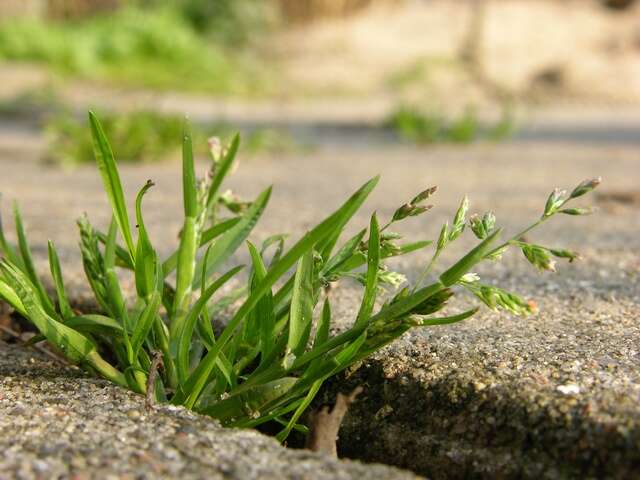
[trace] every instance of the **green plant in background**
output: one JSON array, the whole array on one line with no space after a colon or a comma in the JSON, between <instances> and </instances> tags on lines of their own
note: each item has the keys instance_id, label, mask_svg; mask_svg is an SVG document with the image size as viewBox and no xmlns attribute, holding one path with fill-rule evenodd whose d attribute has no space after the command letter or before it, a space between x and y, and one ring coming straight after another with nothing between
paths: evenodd
<instances>
[{"instance_id":1,"label":"green plant in background","mask_svg":"<svg viewBox=\"0 0 640 480\"><path fill-rule=\"evenodd\" d=\"M402 106L390 115L386 123L401 139L419 144L442 143L460 143L465 144L484 139L495 141L503 140L512 135L515 128L512 116L509 109L504 109L501 118L496 124L486 127L481 124L474 109L468 108L460 117L449 120L437 114L424 113L412 107Z\"/></svg>"},{"instance_id":2,"label":"green plant in background","mask_svg":"<svg viewBox=\"0 0 640 480\"><path fill-rule=\"evenodd\" d=\"M377 177L367 182L331 214L286 249L284 235L272 236L259 247L246 240L267 205L272 188L264 189L253 202L241 204L220 193L222 184L232 165L240 143L237 136L223 152L214 151L210 173L201 181L195 175L191 134L184 132L182 170L184 219L177 250L161 260L147 232L143 214L143 200L154 184L147 182L136 196L134 220L128 213L116 163L100 122L90 113L96 160L114 216L107 232L97 231L85 217L79 221L82 263L100 311L78 314L70 307L55 247L49 243L49 258L55 293L51 298L36 273L18 208L14 209L18 246L10 245L0 227L0 297L38 328L41 340L46 339L71 361L124 387L216 417L227 426L253 427L269 422L282 427L277 439L284 440L292 430L307 431L299 420L325 380L379 350L412 328L454 323L472 316L478 308L447 316L439 314L453 295L466 289L491 308L523 315L534 311L531 303L498 287L482 283L473 270L481 261L498 259L508 247L518 247L532 264L543 270L553 270L553 257L574 260L576 253L523 241L523 235L557 214L582 215L589 209L568 207L568 203L597 187L599 180L584 181L569 194L556 190L551 194L540 218L531 226L503 243L498 240L502 232L491 213L467 218L469 202L464 198L451 223L443 225L431 259L418 281L411 287L398 288L404 281L401 275L386 268L385 260L430 246L432 242L400 243L400 236L390 231L393 225L429 211L428 199L437 191L433 186L398 208L387 222L381 224L374 212L368 226L344 241L341 237L347 225L376 185ZM362 302L351 326L332 336L331 285L346 277L356 277L363 285ZM463 234L467 225L480 242L464 256L427 283L442 251ZM230 288L244 266L227 267L237 249L246 246L250 259L245 286ZM136 299L125 300L117 269L134 272ZM217 335L221 306L239 305ZM163 354L164 368L153 382L150 368L157 351Z\"/></svg>"},{"instance_id":3,"label":"green plant in background","mask_svg":"<svg viewBox=\"0 0 640 480\"><path fill-rule=\"evenodd\" d=\"M201 90L217 93L250 94L261 91L264 86L264 76L253 66L255 59L248 60L236 50L231 55L220 41L210 41L197 32L176 7L165 6L145 9L134 7L122 8L112 13L85 19L57 23L36 19L13 19L0 22L0 60L36 62L48 65L61 74L73 75L94 80L104 80L121 84L160 88L179 87L183 89ZM230 25L228 31L236 31Z\"/></svg>"},{"instance_id":4,"label":"green plant in background","mask_svg":"<svg viewBox=\"0 0 640 480\"><path fill-rule=\"evenodd\" d=\"M117 147L117 153L122 162L151 162L173 157L179 149L175 139L182 135L183 120L181 116L144 110L137 110L125 113L101 115L103 131ZM44 121L49 142L47 159L57 163L72 165L93 161L94 149L91 133L87 129L83 121L63 110ZM246 134L246 151L251 154L293 151L299 147L296 143L286 132L272 129L257 129ZM231 139L232 131L227 125L220 123L209 125L194 125L192 134L196 147L195 155L207 155L207 138L217 136L223 139Z\"/></svg>"}]
</instances>

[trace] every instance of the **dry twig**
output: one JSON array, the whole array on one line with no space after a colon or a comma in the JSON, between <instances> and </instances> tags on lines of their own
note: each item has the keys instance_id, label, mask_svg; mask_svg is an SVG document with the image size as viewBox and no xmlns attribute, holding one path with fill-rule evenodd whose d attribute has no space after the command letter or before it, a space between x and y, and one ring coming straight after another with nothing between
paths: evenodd
<instances>
[{"instance_id":1,"label":"dry twig","mask_svg":"<svg viewBox=\"0 0 640 480\"><path fill-rule=\"evenodd\" d=\"M337 442L339 430L344 417L347 412L349 407L363 390L362 386L358 386L349 395L338 394L335 405L329 412L329 407L323 407L318 411L311 414L310 430L307 439L306 446L309 450L327 453L337 458Z\"/></svg>"},{"instance_id":2,"label":"dry twig","mask_svg":"<svg viewBox=\"0 0 640 480\"><path fill-rule=\"evenodd\" d=\"M154 351L151 364L149 371L146 387L146 407L149 411L155 404L155 386L159 368L164 368L162 358L162 352L158 351Z\"/></svg>"}]
</instances>

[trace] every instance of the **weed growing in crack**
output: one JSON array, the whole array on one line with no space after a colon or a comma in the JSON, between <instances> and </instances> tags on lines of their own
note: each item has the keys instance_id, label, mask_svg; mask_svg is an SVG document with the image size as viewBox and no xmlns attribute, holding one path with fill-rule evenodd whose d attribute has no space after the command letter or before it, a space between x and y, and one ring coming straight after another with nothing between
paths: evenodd
<instances>
[{"instance_id":1,"label":"weed growing in crack","mask_svg":"<svg viewBox=\"0 0 640 480\"><path fill-rule=\"evenodd\" d=\"M49 243L49 258L55 293L51 299L36 273L18 207L14 211L18 246L10 245L0 227L0 297L37 327L40 334L71 361L119 385L147 395L148 402L167 402L213 416L227 426L254 427L269 422L282 427L276 437L283 442L292 430L308 431L299 420L326 379L376 352L412 328L449 324L471 317L478 307L452 316L437 315L452 296L467 290L489 307L525 316L536 307L515 294L481 282L473 270L481 261L496 260L511 246L522 250L526 259L539 269L553 270L553 258L575 260L575 252L528 243L522 236L557 214L584 215L591 210L567 205L597 187L599 180L584 181L571 192L553 191L540 218L528 228L502 243L493 213L467 218L469 203L465 197L451 222L442 227L432 258L416 285L399 288L403 278L385 267L385 260L431 246L431 241L400 243L399 236L389 230L394 224L427 212L436 188L428 188L397 209L389 221L381 225L375 212L368 226L350 238L341 240L342 231L374 188L378 179L369 180L337 209L288 248L282 235L269 238L259 247L246 240L265 209L272 190L267 188L248 204L221 193L221 184L231 169L240 142L237 136L225 150L212 143L213 164L207 177L199 181L195 174L191 135L185 128L182 167L184 220L177 250L161 260L146 230L142 203L154 183L144 184L136 197L134 222L128 213L117 166L100 122L90 113L96 160L113 213L108 232L97 231L85 217L78 222L83 266L100 311L78 314L70 307L55 247ZM351 327L333 336L330 285L345 277L355 277L364 284L361 305ZM479 240L477 246L438 275L434 283L425 283L443 250L462 235L467 226ZM238 290L227 287L244 266L222 269L244 243L251 259L247 284ZM135 275L136 301L126 301L116 269L128 269ZM240 304L218 336L212 327L222 305ZM393 289L379 308L376 298Z\"/></svg>"}]
</instances>

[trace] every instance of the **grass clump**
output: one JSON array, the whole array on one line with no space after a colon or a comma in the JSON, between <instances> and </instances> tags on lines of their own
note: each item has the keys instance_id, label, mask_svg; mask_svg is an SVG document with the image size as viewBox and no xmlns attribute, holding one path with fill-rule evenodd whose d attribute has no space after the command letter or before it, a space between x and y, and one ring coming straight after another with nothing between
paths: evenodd
<instances>
[{"instance_id":1,"label":"grass clump","mask_svg":"<svg viewBox=\"0 0 640 480\"><path fill-rule=\"evenodd\" d=\"M452 119L447 119L443 116L431 113L425 113L412 107L402 106L391 114L385 124L390 128L403 140L418 144L447 143L467 144L479 140L499 141L510 137L515 129L512 117L508 110L503 111L501 119L493 125L483 126L477 116L475 110L469 108L459 117Z\"/></svg>"},{"instance_id":2,"label":"grass clump","mask_svg":"<svg viewBox=\"0 0 640 480\"><path fill-rule=\"evenodd\" d=\"M24 61L46 64L59 73L94 80L101 80L119 84L159 88L179 87L183 89L202 90L215 93L252 93L260 88L259 72L248 73L249 67L235 55L229 54L223 46L206 39L196 31L188 21L173 8L160 8L146 9L127 7L106 15L66 22L48 22L43 20L26 18L0 22L0 60Z\"/></svg>"},{"instance_id":3,"label":"grass clump","mask_svg":"<svg viewBox=\"0 0 640 480\"><path fill-rule=\"evenodd\" d=\"M116 145L119 158L126 162L152 162L171 158L180 150L175 138L181 138L184 120L181 116L144 110L137 110L119 114L107 113L101 115L102 127L106 135ZM45 120L45 127L49 140L47 160L66 165L75 165L93 161L94 147L91 134L81 120L63 110ZM293 139L284 132L273 129L257 129L247 133L245 142L246 146L245 151L250 154L282 152L294 150L297 146ZM223 123L207 125L194 125L192 129L196 156L203 156L207 154L207 139L211 137L219 137L226 143L233 135L231 128Z\"/></svg>"},{"instance_id":4,"label":"grass clump","mask_svg":"<svg viewBox=\"0 0 640 480\"><path fill-rule=\"evenodd\" d=\"M437 240L402 243L391 227L407 219L426 213L436 187L426 189L395 210L393 216L382 224L374 212L368 225L349 238L341 239L345 228L377 184L377 177L368 181L332 213L287 248L284 235L273 236L258 246L246 240L268 204L272 188L266 188L251 203L236 204L220 191L240 145L237 136L224 150L214 149L212 167L205 179L198 181L194 168L192 138L187 128L184 133L182 170L184 219L176 251L161 260L145 227L143 202L154 186L150 180L138 191L133 218L129 214L112 149L96 116L89 114L96 160L113 213L108 231L100 232L84 217L79 222L81 255L86 275L100 310L78 314L70 307L56 250L50 242L49 257L55 293L51 298L36 273L19 210L14 209L18 246L10 245L0 227L0 297L36 326L44 338L73 362L117 384L148 396L213 416L227 426L252 427L268 423L281 428L276 438L283 441L293 429L307 432L300 419L325 380L384 347L412 328L449 324L471 317L478 307L451 316L440 313L452 296L466 290L490 307L526 316L535 306L515 294L482 282L473 271L480 262L498 259L511 246L522 250L527 260L541 270L554 270L553 258L576 259L575 252L528 243L522 236L557 214L582 215L591 211L567 204L595 188L600 180L585 181L568 194L556 189L548 199L540 218L525 230L503 242L492 213L467 218L469 203L465 197L450 223L444 224ZM331 285L346 277L354 277L364 285L360 307L350 327L332 336ZM415 285L405 286L401 275L386 268L386 259L429 247L434 246L432 259ZM476 247L428 281L442 252L468 229L479 239ZM135 280L136 300L125 300L117 270L130 270ZM214 329L221 307L239 304L218 335ZM244 246L248 251L251 265L227 267L235 252ZM244 287L228 288L244 268L249 272ZM160 351L165 367L157 376L151 367Z\"/></svg>"}]
</instances>

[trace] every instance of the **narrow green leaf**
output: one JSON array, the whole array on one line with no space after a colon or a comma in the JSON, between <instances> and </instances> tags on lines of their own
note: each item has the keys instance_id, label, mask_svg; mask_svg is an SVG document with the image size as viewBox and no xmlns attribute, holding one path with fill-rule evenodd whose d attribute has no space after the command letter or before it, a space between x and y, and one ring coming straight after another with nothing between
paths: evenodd
<instances>
[{"instance_id":1,"label":"narrow green leaf","mask_svg":"<svg viewBox=\"0 0 640 480\"><path fill-rule=\"evenodd\" d=\"M111 330L117 332L123 332L123 326L114 319L103 315L93 314L87 314L68 318L65 322L66 325L76 330L81 331L85 330L89 332L102 332Z\"/></svg>"},{"instance_id":2,"label":"narrow green leaf","mask_svg":"<svg viewBox=\"0 0 640 480\"><path fill-rule=\"evenodd\" d=\"M9 244L5 236L3 226L1 211L0 212L0 253L13 263L17 267L24 270L24 266L21 260L13 246Z\"/></svg>"},{"instance_id":3,"label":"narrow green leaf","mask_svg":"<svg viewBox=\"0 0 640 480\"><path fill-rule=\"evenodd\" d=\"M348 240L338 252L326 262L322 269L321 275L325 275L340 267L345 261L352 257L366 233L366 229L363 229Z\"/></svg>"},{"instance_id":4,"label":"narrow green leaf","mask_svg":"<svg viewBox=\"0 0 640 480\"><path fill-rule=\"evenodd\" d=\"M136 289L139 297L146 299L157 287L157 274L158 262L157 255L151 244L144 222L142 212L142 200L145 194L154 184L149 180L141 189L136 198L135 208L136 212L136 219L138 231L138 237L136 249L135 276Z\"/></svg>"},{"instance_id":5,"label":"narrow green leaf","mask_svg":"<svg viewBox=\"0 0 640 480\"><path fill-rule=\"evenodd\" d=\"M15 311L19 313L22 317L27 318L27 313L25 308L20 298L12 288L0 278L0 297L12 307ZM19 268L14 266L17 270Z\"/></svg>"},{"instance_id":6,"label":"narrow green leaf","mask_svg":"<svg viewBox=\"0 0 640 480\"><path fill-rule=\"evenodd\" d=\"M313 298L313 250L309 249L301 258L296 271L292 295L289 319L289 330L287 346L287 350L284 360L284 365L287 369L293 362L305 349L311 329L314 303Z\"/></svg>"},{"instance_id":7,"label":"narrow green leaf","mask_svg":"<svg viewBox=\"0 0 640 480\"><path fill-rule=\"evenodd\" d=\"M48 252L50 268L56 291L61 314L63 319L67 319L74 316L66 294L60 267L59 257L58 256L52 241L48 240Z\"/></svg>"},{"instance_id":8,"label":"narrow green leaf","mask_svg":"<svg viewBox=\"0 0 640 480\"><path fill-rule=\"evenodd\" d=\"M316 336L314 343L314 347L321 345L327 341L329 337L330 328L331 322L331 316L332 316L330 303L329 298L326 298L324 302L319 324L317 329Z\"/></svg>"},{"instance_id":9,"label":"narrow green leaf","mask_svg":"<svg viewBox=\"0 0 640 480\"><path fill-rule=\"evenodd\" d=\"M49 315L43 308L35 288L23 273L4 260L0 260L0 269L9 286L19 296L26 311L27 316L47 339L64 353L65 357L72 362L90 365L101 373L106 378L122 386L126 386L126 380L123 374L104 361L97 352L93 343L87 338L73 329L57 321Z\"/></svg>"},{"instance_id":10,"label":"narrow green leaf","mask_svg":"<svg viewBox=\"0 0 640 480\"><path fill-rule=\"evenodd\" d=\"M117 275L115 271L115 262L117 247L116 242L117 224L114 218L112 218L105 242L104 263L105 287L107 297L112 311L116 316L116 318L120 318L123 326L128 329L128 316L122 292Z\"/></svg>"},{"instance_id":11,"label":"narrow green leaf","mask_svg":"<svg viewBox=\"0 0 640 480\"><path fill-rule=\"evenodd\" d=\"M153 291L150 296L148 301L141 313L131 335L131 348L135 359L143 343L151 330L160 306L161 301L161 297L158 291Z\"/></svg>"},{"instance_id":12,"label":"narrow green leaf","mask_svg":"<svg viewBox=\"0 0 640 480\"><path fill-rule=\"evenodd\" d=\"M268 383L256 386L244 393L237 395L233 395L212 405L205 407L199 411L218 419L224 423L227 419L244 416L254 416L259 415L264 411L264 407L274 400L280 398L285 394L297 383L298 379L293 377L284 377Z\"/></svg>"},{"instance_id":13,"label":"narrow green leaf","mask_svg":"<svg viewBox=\"0 0 640 480\"><path fill-rule=\"evenodd\" d=\"M206 230L201 234L199 247L202 247L206 245L214 239L228 230L238 223L242 219L239 217L235 217L225 220ZM163 264L163 274L165 278L176 269L178 262L178 251L175 251Z\"/></svg>"},{"instance_id":14,"label":"narrow green leaf","mask_svg":"<svg viewBox=\"0 0 640 480\"><path fill-rule=\"evenodd\" d=\"M364 201L375 187L378 182L380 177L376 176L359 189L356 195L352 196L348 202L349 206L344 210L341 222L336 226L332 234L321 242L317 247L317 249L321 254L322 258L326 260L330 257L331 252L337 241L344 227L355 213L358 211Z\"/></svg>"},{"instance_id":15,"label":"narrow green leaf","mask_svg":"<svg viewBox=\"0 0 640 480\"><path fill-rule=\"evenodd\" d=\"M182 330L179 335L178 351L177 358L178 375L181 383L185 381L188 375L189 351L191 344L194 329L199 316L214 293L243 268L243 266L238 266L227 272L210 285L195 303L185 318Z\"/></svg>"},{"instance_id":16,"label":"narrow green leaf","mask_svg":"<svg viewBox=\"0 0 640 480\"><path fill-rule=\"evenodd\" d=\"M57 313L46 291L37 274L34 264L31 252L26 236L20 212L16 203L14 206L14 215L19 249L24 267L24 272L35 287L43 307L47 313L55 318Z\"/></svg>"},{"instance_id":17,"label":"narrow green leaf","mask_svg":"<svg viewBox=\"0 0 640 480\"><path fill-rule=\"evenodd\" d=\"M232 255L245 240L256 224L263 212L269 200L271 193L271 186L261 193L243 215L241 220L234 226L225 232L213 245L206 269L208 277L225 261ZM203 266L199 263L196 268L199 270Z\"/></svg>"},{"instance_id":18,"label":"narrow green leaf","mask_svg":"<svg viewBox=\"0 0 640 480\"><path fill-rule=\"evenodd\" d=\"M360 309L357 316L356 322L356 326L367 323L373 310L377 294L378 282L378 273L380 265L380 237L379 226L375 213L371 216L367 258L367 268L365 289Z\"/></svg>"},{"instance_id":19,"label":"narrow green leaf","mask_svg":"<svg viewBox=\"0 0 640 480\"><path fill-rule=\"evenodd\" d=\"M182 170L183 192L183 204L185 217L191 217L195 218L198 214L197 189L191 133L188 119L184 120L184 128L182 150Z\"/></svg>"},{"instance_id":20,"label":"narrow green leaf","mask_svg":"<svg viewBox=\"0 0 640 480\"><path fill-rule=\"evenodd\" d=\"M99 170L101 174L104 186L106 191L117 222L124 239L133 263L135 258L134 244L122 186L116 164L111 147L100 123L94 112L89 111L89 120L93 139L94 153Z\"/></svg>"},{"instance_id":21,"label":"narrow green leaf","mask_svg":"<svg viewBox=\"0 0 640 480\"><path fill-rule=\"evenodd\" d=\"M312 385L303 401L297 408L284 429L275 436L277 440L282 443L289 435L300 417L309 406L319 391L324 381L315 381Z\"/></svg>"},{"instance_id":22,"label":"narrow green leaf","mask_svg":"<svg viewBox=\"0 0 640 480\"><path fill-rule=\"evenodd\" d=\"M421 321L421 326L443 325L455 323L466 319L472 316L478 312L479 308L477 307L456 315L438 318L428 318Z\"/></svg>"},{"instance_id":23,"label":"narrow green leaf","mask_svg":"<svg viewBox=\"0 0 640 480\"><path fill-rule=\"evenodd\" d=\"M219 189L226 176L229 172L237 153L240 141L240 137L237 133L233 138L226 153L217 165L214 176L207 192L207 208L210 209L216 204L219 197Z\"/></svg>"},{"instance_id":24,"label":"narrow green leaf","mask_svg":"<svg viewBox=\"0 0 640 480\"><path fill-rule=\"evenodd\" d=\"M473 249L440 276L440 280L444 286L448 287L453 285L466 273L478 263L483 260L487 253L491 252L491 246L501 233L503 229L497 229Z\"/></svg>"},{"instance_id":25,"label":"narrow green leaf","mask_svg":"<svg viewBox=\"0 0 640 480\"><path fill-rule=\"evenodd\" d=\"M252 319L246 323L249 327L252 323L252 327L257 331L257 335L250 335L250 337L258 336L259 340L261 355L261 360L267 358L274 346L275 340L275 318L273 298L270 288L263 297L257 304L251 314ZM267 275L267 271L262 256L251 242L247 242L254 269L252 283L256 284L263 280Z\"/></svg>"}]
</instances>

